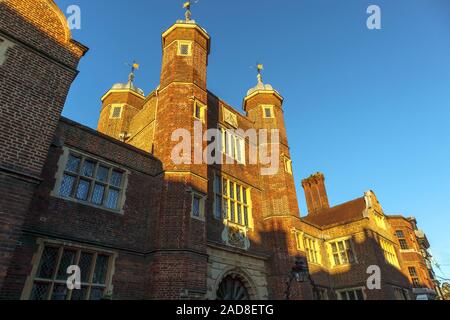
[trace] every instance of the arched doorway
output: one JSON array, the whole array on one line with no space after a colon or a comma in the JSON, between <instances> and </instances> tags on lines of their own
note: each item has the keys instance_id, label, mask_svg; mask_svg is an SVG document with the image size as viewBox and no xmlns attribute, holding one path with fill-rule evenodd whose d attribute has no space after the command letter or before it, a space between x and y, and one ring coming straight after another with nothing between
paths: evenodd
<instances>
[{"instance_id":1,"label":"arched doorway","mask_svg":"<svg viewBox=\"0 0 450 320\"><path fill-rule=\"evenodd\" d=\"M244 283L243 279L237 275L229 275L223 278L218 288L217 293L217 300L232 300L236 301L243 300L250 300L250 295L248 290Z\"/></svg>"}]
</instances>

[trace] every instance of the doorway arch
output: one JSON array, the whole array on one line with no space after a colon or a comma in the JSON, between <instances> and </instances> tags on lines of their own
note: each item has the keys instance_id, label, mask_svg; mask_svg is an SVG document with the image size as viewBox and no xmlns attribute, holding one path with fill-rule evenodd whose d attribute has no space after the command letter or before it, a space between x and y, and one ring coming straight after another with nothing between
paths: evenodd
<instances>
[{"instance_id":1,"label":"doorway arch","mask_svg":"<svg viewBox=\"0 0 450 320\"><path fill-rule=\"evenodd\" d=\"M240 301L251 300L256 298L256 293L248 278L244 276L241 272L235 270L225 273L218 284L216 294L216 300Z\"/></svg>"}]
</instances>

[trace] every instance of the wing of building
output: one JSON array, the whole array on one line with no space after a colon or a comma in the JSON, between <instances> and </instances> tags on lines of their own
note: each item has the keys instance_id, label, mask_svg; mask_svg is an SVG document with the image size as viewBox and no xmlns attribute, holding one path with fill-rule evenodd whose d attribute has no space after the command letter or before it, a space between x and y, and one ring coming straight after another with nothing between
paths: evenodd
<instances>
[{"instance_id":1,"label":"wing of building","mask_svg":"<svg viewBox=\"0 0 450 320\"><path fill-rule=\"evenodd\" d=\"M300 215L284 118L290 111L283 108L283 96L258 75L258 82L243 99L243 112L238 111L207 89L207 68L212 39L206 30L189 18L178 21L162 33L163 58L159 87L142 90L134 84L134 68L127 81L113 85L103 96L97 131L60 116L69 89L78 72L76 66L88 49L72 39L64 15L51 0L7 0L0 2L0 165L0 297L7 299L93 299L311 299L413 299L413 293L433 296L435 283L425 254L429 244L413 219L386 215L373 192L366 192L362 197L330 208L323 174L315 174L303 182L309 212L303 219ZM275 172L261 162L251 163L253 149L264 145L277 148ZM289 283L293 268L300 261L307 262L311 278L302 283ZM209 145L203 136L216 131L217 150L209 155L228 160L205 163L203 153ZM255 141L251 132L279 130L279 140ZM73 290L67 288L68 271L80 275L81 288ZM367 282L374 272L373 265L378 268L381 288L373 289ZM180 143L183 137L187 142L188 150Z\"/></svg>"}]
</instances>

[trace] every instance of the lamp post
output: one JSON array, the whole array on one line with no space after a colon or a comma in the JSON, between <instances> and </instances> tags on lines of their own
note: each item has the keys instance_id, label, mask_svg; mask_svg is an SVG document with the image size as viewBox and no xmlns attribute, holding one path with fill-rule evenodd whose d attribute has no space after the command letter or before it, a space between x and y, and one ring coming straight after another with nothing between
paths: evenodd
<instances>
[{"instance_id":1,"label":"lamp post","mask_svg":"<svg viewBox=\"0 0 450 320\"><path fill-rule=\"evenodd\" d=\"M308 267L306 263L303 259L297 258L294 265L291 270L289 276L287 283L286 294L286 300L290 300L290 297L292 284L294 280L298 283L305 283L309 281L311 284L313 288L313 292L314 298L316 295L316 287L314 282L310 275Z\"/></svg>"}]
</instances>

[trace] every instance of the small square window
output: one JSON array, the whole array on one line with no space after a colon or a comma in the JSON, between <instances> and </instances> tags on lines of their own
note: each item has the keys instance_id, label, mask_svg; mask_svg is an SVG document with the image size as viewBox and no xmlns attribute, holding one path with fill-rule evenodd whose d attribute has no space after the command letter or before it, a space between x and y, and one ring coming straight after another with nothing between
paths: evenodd
<instances>
[{"instance_id":1,"label":"small square window","mask_svg":"<svg viewBox=\"0 0 450 320\"><path fill-rule=\"evenodd\" d=\"M197 101L194 104L194 115L193 113L194 118L195 118L202 121L203 122L205 122L206 106Z\"/></svg>"},{"instance_id":2,"label":"small square window","mask_svg":"<svg viewBox=\"0 0 450 320\"><path fill-rule=\"evenodd\" d=\"M396 231L396 236L399 238L405 238L403 231L399 230Z\"/></svg>"},{"instance_id":3,"label":"small square window","mask_svg":"<svg viewBox=\"0 0 450 320\"><path fill-rule=\"evenodd\" d=\"M205 203L204 198L203 196L194 192L192 196L192 203L191 214L193 218L199 219L203 219L204 217L204 207Z\"/></svg>"},{"instance_id":4,"label":"small square window","mask_svg":"<svg viewBox=\"0 0 450 320\"><path fill-rule=\"evenodd\" d=\"M200 217L201 212L200 214L201 198L198 196L194 196L193 202L193 206L192 213L194 217Z\"/></svg>"},{"instance_id":5,"label":"small square window","mask_svg":"<svg viewBox=\"0 0 450 320\"><path fill-rule=\"evenodd\" d=\"M123 107L121 106L113 106L111 110L110 120L111 119L117 119L121 118L122 114Z\"/></svg>"},{"instance_id":6,"label":"small square window","mask_svg":"<svg viewBox=\"0 0 450 320\"><path fill-rule=\"evenodd\" d=\"M400 244L402 250L408 250L409 248L408 244L405 239L401 239L399 240Z\"/></svg>"},{"instance_id":7,"label":"small square window","mask_svg":"<svg viewBox=\"0 0 450 320\"><path fill-rule=\"evenodd\" d=\"M263 114L264 118L274 118L273 106L263 106Z\"/></svg>"},{"instance_id":8,"label":"small square window","mask_svg":"<svg viewBox=\"0 0 450 320\"><path fill-rule=\"evenodd\" d=\"M178 55L181 56L190 56L191 54L191 49L192 45L191 42L178 42Z\"/></svg>"}]
</instances>

